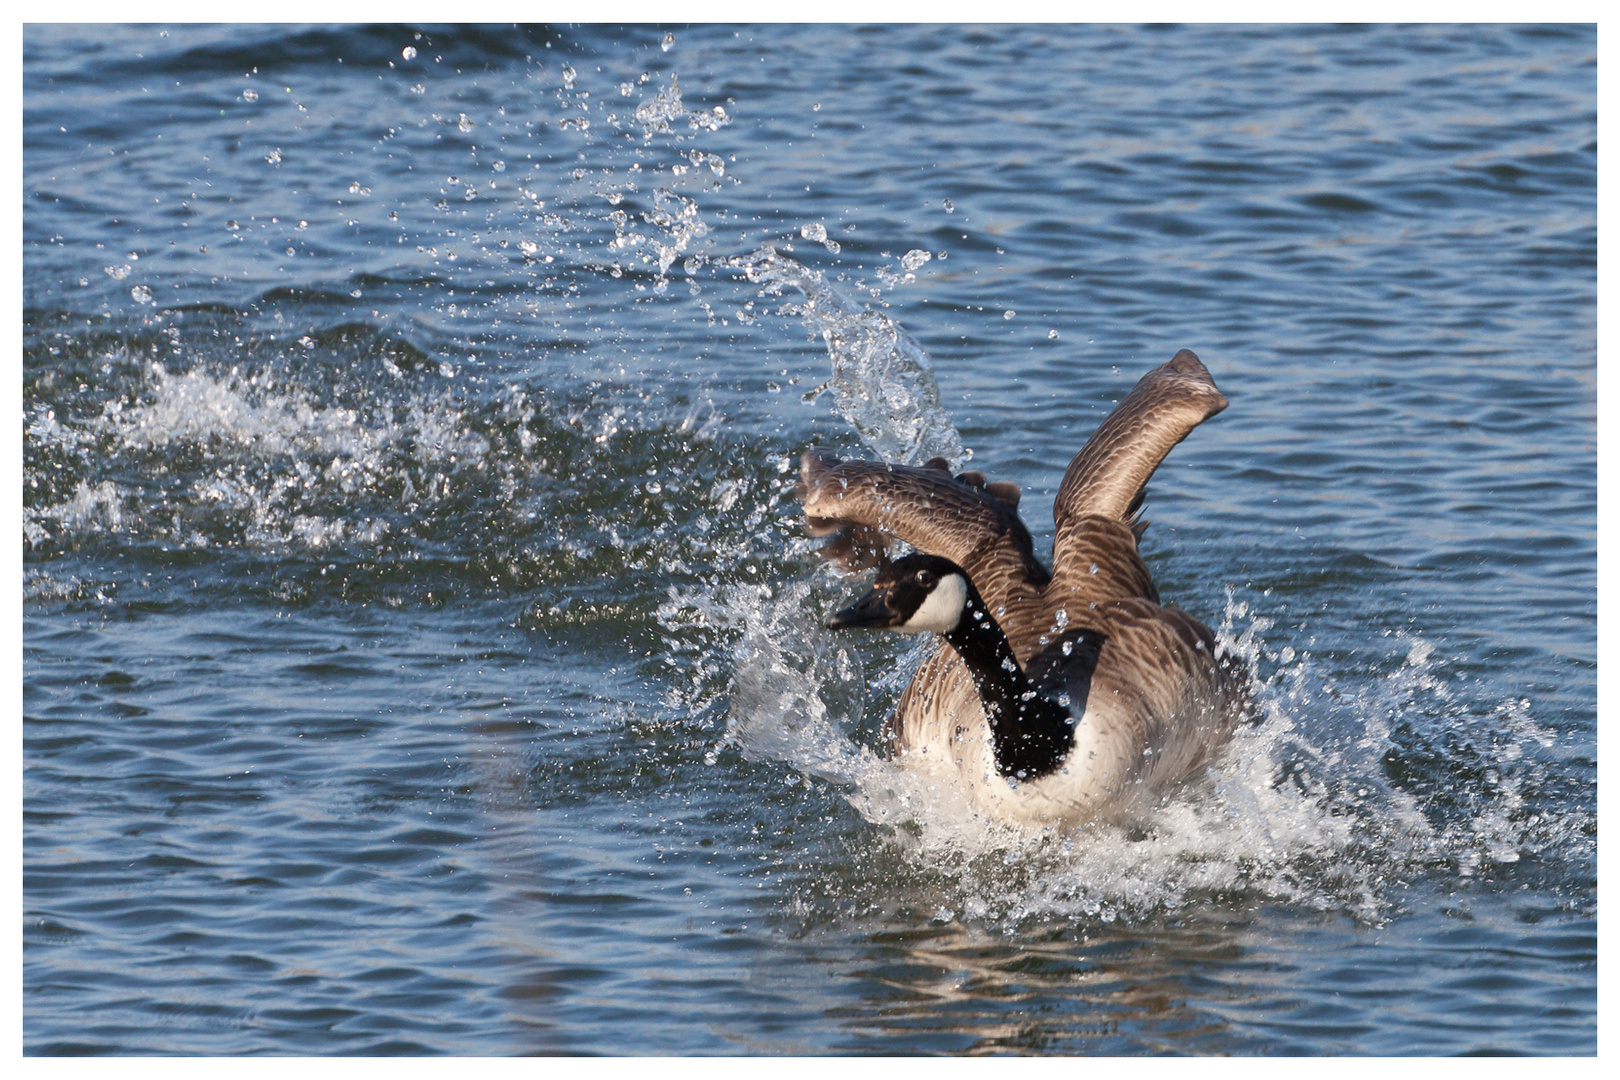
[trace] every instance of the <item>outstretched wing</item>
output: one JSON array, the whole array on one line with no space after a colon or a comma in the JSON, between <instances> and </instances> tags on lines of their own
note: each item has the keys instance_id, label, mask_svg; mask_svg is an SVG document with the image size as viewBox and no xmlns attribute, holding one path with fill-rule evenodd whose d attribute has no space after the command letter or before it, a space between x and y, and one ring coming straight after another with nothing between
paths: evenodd
<instances>
[{"instance_id":1,"label":"outstretched wing","mask_svg":"<svg viewBox=\"0 0 1620 1080\"><path fill-rule=\"evenodd\" d=\"M1054 514L1060 545L1067 526L1083 516L1129 521L1138 509L1143 488L1170 450L1199 424L1224 409L1228 402L1194 352L1182 349L1169 361L1145 375L1128 396L1118 404L1071 462L1055 499Z\"/></svg>"},{"instance_id":2,"label":"outstretched wing","mask_svg":"<svg viewBox=\"0 0 1620 1080\"><path fill-rule=\"evenodd\" d=\"M1020 578L1024 584L1043 585L1050 575L1034 557L1031 537L1016 512L1016 486L985 482L979 473L953 478L941 459L922 467L863 461L845 461L819 447L803 454L798 491L811 535L836 535L825 551L852 570L874 563L885 554L891 537L905 541L920 551L949 558L964 568L987 599L1006 590L1009 578Z\"/></svg>"}]
</instances>

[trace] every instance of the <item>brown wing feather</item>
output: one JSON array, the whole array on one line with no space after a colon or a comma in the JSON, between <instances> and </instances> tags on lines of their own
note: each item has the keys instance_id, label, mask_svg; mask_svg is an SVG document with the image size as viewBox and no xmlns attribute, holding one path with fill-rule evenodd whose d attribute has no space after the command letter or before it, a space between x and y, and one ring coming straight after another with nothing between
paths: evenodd
<instances>
[{"instance_id":1,"label":"brown wing feather","mask_svg":"<svg viewBox=\"0 0 1620 1080\"><path fill-rule=\"evenodd\" d=\"M837 534L825 550L848 570L872 565L885 554L889 537L901 539L918 550L951 559L966 570L989 604L1022 612L1051 577L1034 555L1031 536L1012 505L981 486L954 478L940 469L863 461L843 461L826 449L811 449L802 458L798 491L811 535Z\"/></svg>"},{"instance_id":2,"label":"brown wing feather","mask_svg":"<svg viewBox=\"0 0 1620 1080\"><path fill-rule=\"evenodd\" d=\"M1148 373L1116 407L1070 463L1054 503L1054 517L1060 538L1070 520L1084 515L1126 519L1134 501L1169 451L1199 424L1224 409L1228 402L1194 352L1183 349L1165 364Z\"/></svg>"}]
</instances>

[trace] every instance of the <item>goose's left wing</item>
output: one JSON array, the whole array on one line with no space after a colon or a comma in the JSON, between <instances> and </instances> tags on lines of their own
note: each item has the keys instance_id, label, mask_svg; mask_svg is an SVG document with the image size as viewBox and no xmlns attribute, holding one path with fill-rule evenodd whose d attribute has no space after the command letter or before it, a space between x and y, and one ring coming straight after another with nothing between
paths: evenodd
<instances>
[{"instance_id":1,"label":"goose's left wing","mask_svg":"<svg viewBox=\"0 0 1620 1080\"><path fill-rule=\"evenodd\" d=\"M1019 570L1035 582L1044 582L1049 575L1034 557L1031 537L1016 512L1018 488L1010 483L986 483L981 474L969 473L953 478L942 458L921 467L855 460L846 461L819 447L803 454L798 491L811 535L835 537L823 551L851 570L873 565L886 555L891 537L906 541L918 550L950 559L964 568L983 592L982 576Z\"/></svg>"}]
</instances>

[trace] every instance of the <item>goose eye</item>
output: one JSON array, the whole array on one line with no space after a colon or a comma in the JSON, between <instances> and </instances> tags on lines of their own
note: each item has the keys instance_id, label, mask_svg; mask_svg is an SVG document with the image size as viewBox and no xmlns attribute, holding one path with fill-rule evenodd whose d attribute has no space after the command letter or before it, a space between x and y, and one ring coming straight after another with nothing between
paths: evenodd
<instances>
[{"instance_id":1,"label":"goose eye","mask_svg":"<svg viewBox=\"0 0 1620 1080\"><path fill-rule=\"evenodd\" d=\"M916 572L914 579L917 585L926 589L931 589L937 582L937 577L931 572L925 569Z\"/></svg>"}]
</instances>

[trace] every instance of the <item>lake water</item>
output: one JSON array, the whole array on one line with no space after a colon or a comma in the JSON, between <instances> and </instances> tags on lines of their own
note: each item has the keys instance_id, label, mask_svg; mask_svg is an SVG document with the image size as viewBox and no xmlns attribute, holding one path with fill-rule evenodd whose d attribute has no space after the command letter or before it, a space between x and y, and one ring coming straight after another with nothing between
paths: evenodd
<instances>
[{"instance_id":1,"label":"lake water","mask_svg":"<svg viewBox=\"0 0 1620 1080\"><path fill-rule=\"evenodd\" d=\"M1596 1047L1596 35L1593 27L897 27L364 29L32 25L24 31L24 1051L31 1054L736 1053L1592 1054ZM870 457L937 445L1021 486L1037 549L1050 552L1052 499L1068 459L1135 379L1185 346L1202 357L1232 405L1173 452L1149 489L1145 553L1163 595L1206 620L1251 665L1261 718L1144 825L1050 835L987 825L880 761L878 727L921 655L918 643L827 634L819 620L861 587L818 564L791 495L796 457L812 443Z\"/></svg>"}]
</instances>

